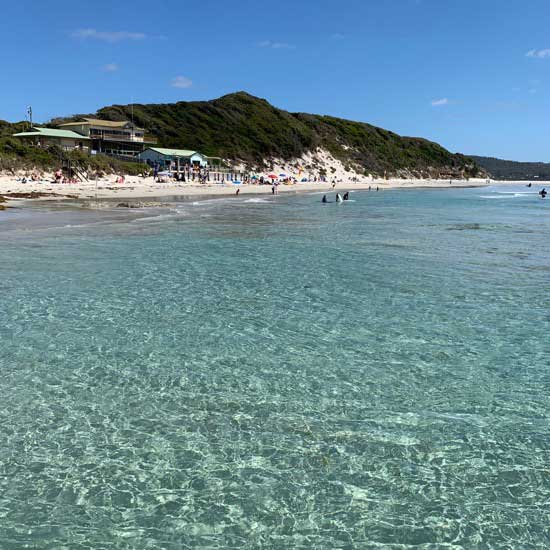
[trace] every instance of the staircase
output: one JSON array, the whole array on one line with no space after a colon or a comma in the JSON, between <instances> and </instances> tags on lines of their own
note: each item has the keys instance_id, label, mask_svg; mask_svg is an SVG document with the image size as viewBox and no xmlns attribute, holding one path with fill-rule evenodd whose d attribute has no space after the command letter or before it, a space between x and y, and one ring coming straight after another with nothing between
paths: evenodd
<instances>
[{"instance_id":1,"label":"staircase","mask_svg":"<svg viewBox=\"0 0 550 550\"><path fill-rule=\"evenodd\" d=\"M82 182L86 182L89 181L81 165L76 161L72 160L63 150L60 154L60 160L62 168L63 173L66 177L70 179L75 178Z\"/></svg>"}]
</instances>

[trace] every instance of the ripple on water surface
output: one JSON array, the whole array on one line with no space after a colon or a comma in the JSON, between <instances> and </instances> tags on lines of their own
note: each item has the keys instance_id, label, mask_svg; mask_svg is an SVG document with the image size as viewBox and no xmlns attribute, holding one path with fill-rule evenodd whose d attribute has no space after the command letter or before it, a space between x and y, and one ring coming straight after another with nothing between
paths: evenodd
<instances>
[{"instance_id":1,"label":"ripple on water surface","mask_svg":"<svg viewBox=\"0 0 550 550\"><path fill-rule=\"evenodd\" d=\"M282 198L272 201L178 206L175 214L140 224L113 215L90 227L28 231L1 238L8 262L1 264L0 435L0 548L282 548L457 547L548 547L550 480L548 298L544 291L550 266L545 239L550 226L542 200L485 201L478 190L354 193L354 205L321 205L316 197Z\"/></svg>"}]
</instances>

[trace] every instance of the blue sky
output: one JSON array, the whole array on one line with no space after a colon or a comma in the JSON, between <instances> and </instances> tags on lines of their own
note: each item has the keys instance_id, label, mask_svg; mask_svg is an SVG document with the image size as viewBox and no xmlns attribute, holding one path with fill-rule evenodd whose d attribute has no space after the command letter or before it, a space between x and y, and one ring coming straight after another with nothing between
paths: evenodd
<instances>
[{"instance_id":1,"label":"blue sky","mask_svg":"<svg viewBox=\"0 0 550 550\"><path fill-rule=\"evenodd\" d=\"M54 116L91 112L110 103L155 103L209 99L242 89L287 110L327 114L369 122L405 135L421 136L437 141L452 151L520 160L550 160L550 100L546 88L550 80L550 1L534 0L201 0L110 1L102 0L21 0L3 4L0 31L2 79L0 87L0 118L12 121L24 119L27 104L32 104L36 120L44 121Z\"/></svg>"}]
</instances>

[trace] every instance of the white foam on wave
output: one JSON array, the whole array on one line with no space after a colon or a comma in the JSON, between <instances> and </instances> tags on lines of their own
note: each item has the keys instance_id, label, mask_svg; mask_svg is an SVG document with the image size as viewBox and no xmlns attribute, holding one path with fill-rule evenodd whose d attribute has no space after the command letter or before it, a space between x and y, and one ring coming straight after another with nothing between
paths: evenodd
<instances>
[{"instance_id":1,"label":"white foam on wave","mask_svg":"<svg viewBox=\"0 0 550 550\"><path fill-rule=\"evenodd\" d=\"M159 221L163 219L175 218L175 214L163 214L161 215L138 218L132 221L134 223L143 223L155 221Z\"/></svg>"},{"instance_id":2,"label":"white foam on wave","mask_svg":"<svg viewBox=\"0 0 550 550\"><path fill-rule=\"evenodd\" d=\"M187 215L186 212L180 209L176 209L168 213L164 213L156 215L137 218L131 221L134 223L148 222L159 221L166 219L173 219Z\"/></svg>"},{"instance_id":3,"label":"white foam on wave","mask_svg":"<svg viewBox=\"0 0 550 550\"><path fill-rule=\"evenodd\" d=\"M480 198L493 199L503 199L520 198L536 197L539 194L536 192L527 192L507 191L505 192L495 192L491 195L481 195Z\"/></svg>"},{"instance_id":4,"label":"white foam on wave","mask_svg":"<svg viewBox=\"0 0 550 550\"><path fill-rule=\"evenodd\" d=\"M251 198L244 201L246 203L264 204L268 204L272 201L270 201L266 199L258 198Z\"/></svg>"},{"instance_id":5,"label":"white foam on wave","mask_svg":"<svg viewBox=\"0 0 550 550\"><path fill-rule=\"evenodd\" d=\"M527 195L536 195L539 193L536 191L520 191L522 192L516 191L497 191L496 194L501 194L510 195L510 194L518 196Z\"/></svg>"},{"instance_id":6,"label":"white foam on wave","mask_svg":"<svg viewBox=\"0 0 550 550\"><path fill-rule=\"evenodd\" d=\"M57 229L58 228L69 229L87 227L103 225L107 225L111 223L114 223L110 220L101 220L103 221L94 222L79 224L67 224L63 226L59 227L60 226L52 226L51 228ZM47 228L50 229L50 227Z\"/></svg>"},{"instance_id":7,"label":"white foam on wave","mask_svg":"<svg viewBox=\"0 0 550 550\"><path fill-rule=\"evenodd\" d=\"M235 202L232 197L225 197L223 198L219 198L207 199L198 201L194 201L190 203L178 203L183 204L194 206L206 206L214 204L225 204Z\"/></svg>"},{"instance_id":8,"label":"white foam on wave","mask_svg":"<svg viewBox=\"0 0 550 550\"><path fill-rule=\"evenodd\" d=\"M480 198L487 199L512 199L515 197L512 195L481 195Z\"/></svg>"}]
</instances>

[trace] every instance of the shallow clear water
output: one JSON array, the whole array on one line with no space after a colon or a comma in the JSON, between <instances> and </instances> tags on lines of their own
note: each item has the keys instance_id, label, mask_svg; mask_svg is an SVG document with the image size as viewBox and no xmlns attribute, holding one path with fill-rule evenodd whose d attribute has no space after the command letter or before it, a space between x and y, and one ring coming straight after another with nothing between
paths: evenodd
<instances>
[{"instance_id":1,"label":"shallow clear water","mask_svg":"<svg viewBox=\"0 0 550 550\"><path fill-rule=\"evenodd\" d=\"M175 205L174 210L142 213L14 211L0 221L0 381L0 548L96 549L269 548L521 548L550 546L550 255L548 249L550 202L507 188L352 193L353 203L320 205L320 195L211 201Z\"/></svg>"}]
</instances>

